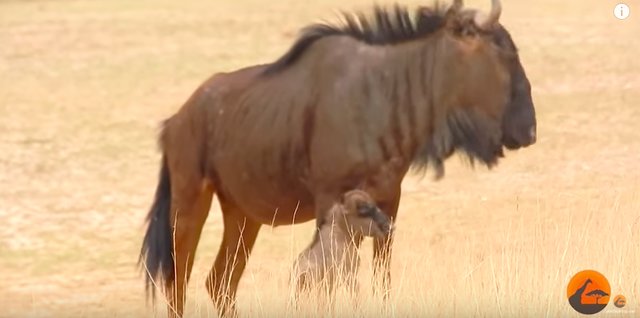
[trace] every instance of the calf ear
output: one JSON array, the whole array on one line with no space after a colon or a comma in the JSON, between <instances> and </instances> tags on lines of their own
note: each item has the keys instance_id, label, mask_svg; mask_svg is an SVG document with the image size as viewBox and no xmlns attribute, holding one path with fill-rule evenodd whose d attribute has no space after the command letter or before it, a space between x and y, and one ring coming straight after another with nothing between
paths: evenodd
<instances>
[{"instance_id":1,"label":"calf ear","mask_svg":"<svg viewBox=\"0 0 640 318\"><path fill-rule=\"evenodd\" d=\"M347 192L343 192L345 193L342 193L342 195L340 195L339 199L339 203L341 204L345 204L347 201L347 197L348 193Z\"/></svg>"}]
</instances>

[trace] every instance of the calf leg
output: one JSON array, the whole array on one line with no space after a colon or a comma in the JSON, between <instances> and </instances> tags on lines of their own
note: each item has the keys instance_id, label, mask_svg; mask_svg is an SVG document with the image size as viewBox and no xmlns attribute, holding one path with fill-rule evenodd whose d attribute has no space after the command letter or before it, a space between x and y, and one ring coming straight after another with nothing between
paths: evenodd
<instances>
[{"instance_id":1,"label":"calf leg","mask_svg":"<svg viewBox=\"0 0 640 318\"><path fill-rule=\"evenodd\" d=\"M295 280L295 288L293 300L295 310L299 310L301 300L306 299L307 301L310 299L317 299L317 294L316 297L310 297L314 291L317 291L317 284L313 283L318 281L316 280L313 274L312 269L307 268L306 270L301 270L296 273Z\"/></svg>"}]
</instances>

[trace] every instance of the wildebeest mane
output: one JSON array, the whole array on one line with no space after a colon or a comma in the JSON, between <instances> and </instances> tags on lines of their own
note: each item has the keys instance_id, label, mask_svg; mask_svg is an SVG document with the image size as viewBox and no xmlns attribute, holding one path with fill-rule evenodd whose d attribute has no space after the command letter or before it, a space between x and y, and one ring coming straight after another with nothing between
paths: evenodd
<instances>
[{"instance_id":1,"label":"wildebeest mane","mask_svg":"<svg viewBox=\"0 0 640 318\"><path fill-rule=\"evenodd\" d=\"M304 53L311 46L317 41L325 37L337 35L349 36L370 45L383 45L394 44L412 40L428 35L436 31L443 25L445 10L437 1L433 7L420 7L413 12L413 17L408 9L397 4L391 9L375 5L371 18L361 13L342 13L343 22L339 24L319 23L311 25L303 29L300 36L287 53L266 68L263 74L271 74L276 73L295 63Z\"/></svg>"}]
</instances>

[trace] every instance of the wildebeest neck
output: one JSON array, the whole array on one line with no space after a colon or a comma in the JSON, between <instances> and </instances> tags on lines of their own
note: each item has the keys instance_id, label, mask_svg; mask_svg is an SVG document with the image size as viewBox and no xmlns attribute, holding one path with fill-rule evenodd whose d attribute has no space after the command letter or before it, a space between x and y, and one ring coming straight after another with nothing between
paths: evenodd
<instances>
[{"instance_id":1,"label":"wildebeest neck","mask_svg":"<svg viewBox=\"0 0 640 318\"><path fill-rule=\"evenodd\" d=\"M368 67L365 81L365 91L370 95L369 106L375 112L384 108L381 104L386 103L390 106L386 112L382 111L378 115L388 118L387 130L380 144L385 157L401 156L413 158L413 166L419 170L424 169L430 166L435 169L437 179L444 175L444 160L457 150L463 152L472 164L477 160L490 167L494 166L502 155L501 136L501 127L499 122L470 108L453 107L438 99L456 92L439 92L437 83L447 76L439 66L449 56L443 56L440 50L446 41L439 34L420 42L408 43L385 48L384 58Z\"/></svg>"}]
</instances>

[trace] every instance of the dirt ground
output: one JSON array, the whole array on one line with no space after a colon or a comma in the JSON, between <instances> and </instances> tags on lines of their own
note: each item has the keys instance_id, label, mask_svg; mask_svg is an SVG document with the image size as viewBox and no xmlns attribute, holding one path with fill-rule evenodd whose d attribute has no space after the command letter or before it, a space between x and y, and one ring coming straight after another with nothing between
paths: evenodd
<instances>
[{"instance_id":1,"label":"dirt ground","mask_svg":"<svg viewBox=\"0 0 640 318\"><path fill-rule=\"evenodd\" d=\"M198 84L212 73L275 60L288 48L300 27L324 19L332 21L339 10L366 10L373 3L367 0L307 2L290 0L139 1L7 0L0 2L0 317L116 317L165 316L162 300L155 310L144 301L143 277L136 266L146 215L156 186L159 161L156 140L159 122L176 111ZM510 153L495 170L472 169L454 157L447 164L447 176L440 182L409 176L404 183L393 262L394 291L387 307L369 292L371 242L365 242L361 276L363 305L353 314L345 304L337 316L477 316L578 316L567 303L567 282L578 270L594 269L608 277L612 295L625 294L628 304L620 310L610 303L599 316L640 316L640 169L640 141L638 127L640 120L640 5L630 0L631 16L623 22L613 17L614 0L528 1L504 0L503 21L519 46L520 55L532 83L538 118L538 143L530 148ZM237 295L241 313L249 317L316 316L316 312L297 313L287 308L287 277L292 261L312 236L311 223L294 226L263 229ZM214 204L199 247L186 310L189 317L216 316L203 285L222 236L218 205ZM467 5L488 9L489 0L467 1ZM411 6L425 3L406 1Z\"/></svg>"}]
</instances>

